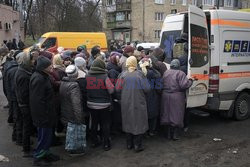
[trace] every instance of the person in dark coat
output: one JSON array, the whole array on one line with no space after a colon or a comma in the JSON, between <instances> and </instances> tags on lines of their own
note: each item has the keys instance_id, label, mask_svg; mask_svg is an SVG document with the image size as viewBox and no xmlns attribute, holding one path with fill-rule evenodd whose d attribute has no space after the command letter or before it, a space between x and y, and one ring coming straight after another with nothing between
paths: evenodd
<instances>
[{"instance_id":1,"label":"person in dark coat","mask_svg":"<svg viewBox=\"0 0 250 167\"><path fill-rule=\"evenodd\" d=\"M107 151L111 149L110 133L111 115L110 109L111 103L111 95L114 91L114 87L112 83L108 77L104 61L99 58L96 58L93 63L90 69L86 78L87 80L87 105L89 109L91 116L92 120L91 131L92 147L95 147L99 145L100 141L97 134L98 130L98 126L99 124L102 131L103 141L103 148L106 152Z\"/></svg>"},{"instance_id":2,"label":"person in dark coat","mask_svg":"<svg viewBox=\"0 0 250 167\"><path fill-rule=\"evenodd\" d=\"M20 120L22 127L22 138L24 157L29 157L31 156L30 137L33 130L33 127L31 115L29 97L29 87L30 79L38 56L39 55L35 53L27 54L24 52L20 52L17 56L19 66L15 75L16 94L19 108L20 108L21 113L22 117Z\"/></svg>"},{"instance_id":3,"label":"person in dark coat","mask_svg":"<svg viewBox=\"0 0 250 167\"><path fill-rule=\"evenodd\" d=\"M134 147L135 152L139 152L144 150L142 143L142 139L143 135L148 129L148 119L147 108L146 95L150 90L150 86L146 78L142 72L137 70L137 61L134 56L130 56L126 61L126 66L128 70L120 74L119 79L116 84L116 91L121 94L121 102L122 124L123 132L127 133L127 149L133 149Z\"/></svg>"},{"instance_id":4,"label":"person in dark coat","mask_svg":"<svg viewBox=\"0 0 250 167\"><path fill-rule=\"evenodd\" d=\"M21 50L23 50L25 48L25 44L24 43L20 38L18 44L18 49Z\"/></svg>"},{"instance_id":5,"label":"person in dark coat","mask_svg":"<svg viewBox=\"0 0 250 167\"><path fill-rule=\"evenodd\" d=\"M14 81L16 72L18 67L18 65L15 58L16 56L16 54L13 55L13 60L10 61L8 66L5 70L5 79L7 95L7 99L9 100L10 109L9 112L9 117L10 117L12 118L14 123L12 137L12 139L14 142L15 140L17 145L22 145L22 124L20 125L21 115L20 110L18 106L16 94L16 86Z\"/></svg>"},{"instance_id":6,"label":"person in dark coat","mask_svg":"<svg viewBox=\"0 0 250 167\"><path fill-rule=\"evenodd\" d=\"M113 108L111 111L112 111L112 124L111 128L114 133L121 131L122 127L121 120L121 107L116 93L115 92L112 96L112 100ZM108 76L111 80L114 85L115 85L118 77L121 72L121 67L118 66L120 55L121 57L121 54L117 52L112 52L110 58L110 60L107 65L108 75Z\"/></svg>"},{"instance_id":7,"label":"person in dark coat","mask_svg":"<svg viewBox=\"0 0 250 167\"><path fill-rule=\"evenodd\" d=\"M39 56L37 60L36 70L31 76L29 89L30 91L30 101L31 113L34 126L37 127L38 135L38 141L37 146L34 153L34 165L44 165L50 163L48 162L59 160L59 157L54 155L49 152L49 149L51 145L53 134L53 129L56 123L56 113L53 106L54 102L53 93L53 88L50 80L49 75L52 69L51 61L47 58L43 56Z\"/></svg>"},{"instance_id":8,"label":"person in dark coat","mask_svg":"<svg viewBox=\"0 0 250 167\"><path fill-rule=\"evenodd\" d=\"M167 66L163 63L164 57L164 53L163 49L159 48L155 48L157 49L154 49L152 53L150 54L149 58L151 58L153 67L161 73L161 75L162 77L164 73L167 69Z\"/></svg>"},{"instance_id":9,"label":"person in dark coat","mask_svg":"<svg viewBox=\"0 0 250 167\"><path fill-rule=\"evenodd\" d=\"M162 93L161 114L161 124L163 125L167 125L168 127L168 137L173 139L174 140L178 140L179 138L178 134L179 128L183 128L183 122L185 110L185 103L186 99L185 95L186 91L192 84L192 79L188 79L185 73L180 70L180 63L178 59L174 59L171 63L171 69L166 71L163 76L163 89Z\"/></svg>"},{"instance_id":10,"label":"person in dark coat","mask_svg":"<svg viewBox=\"0 0 250 167\"><path fill-rule=\"evenodd\" d=\"M73 127L77 127L79 125L83 125L85 128L85 120L86 110L83 109L82 93L81 93L79 84L77 82L78 74L78 70L76 66L74 65L70 65L66 68L66 72L68 76L69 77L64 77L60 85L60 89L61 109L61 119L65 126L67 126L69 122L70 123L76 126ZM79 139L80 136L85 136L81 139L84 141L76 141L79 142L84 143L81 147L77 148L75 147L80 145L76 143L70 143L75 146L70 148L72 149L66 150L69 151L71 155L72 154L81 154L85 153L86 141L86 131L78 131L78 130L74 128L75 129L71 130L75 132L74 136L66 136L68 142L73 142L75 138ZM73 138L73 141L70 139Z\"/></svg>"},{"instance_id":11,"label":"person in dark coat","mask_svg":"<svg viewBox=\"0 0 250 167\"><path fill-rule=\"evenodd\" d=\"M160 110L160 102L161 84L161 74L157 70L153 68L152 61L150 58L143 58L139 63L140 67L147 78L149 83L150 83L151 88L149 93L147 95L147 102L148 120L149 128L148 135L150 136L154 136L156 131L157 122Z\"/></svg>"},{"instance_id":12,"label":"person in dark coat","mask_svg":"<svg viewBox=\"0 0 250 167\"><path fill-rule=\"evenodd\" d=\"M9 51L12 50L13 44L10 39L6 44L7 48L8 46Z\"/></svg>"},{"instance_id":13,"label":"person in dark coat","mask_svg":"<svg viewBox=\"0 0 250 167\"><path fill-rule=\"evenodd\" d=\"M12 50L17 50L18 49L17 46L16 40L17 39L13 38L12 43Z\"/></svg>"}]
</instances>

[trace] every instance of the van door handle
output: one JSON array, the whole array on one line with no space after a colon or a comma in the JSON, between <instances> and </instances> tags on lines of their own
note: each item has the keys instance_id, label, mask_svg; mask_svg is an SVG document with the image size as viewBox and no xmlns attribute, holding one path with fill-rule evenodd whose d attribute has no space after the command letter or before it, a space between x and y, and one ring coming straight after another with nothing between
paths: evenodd
<instances>
[{"instance_id":1,"label":"van door handle","mask_svg":"<svg viewBox=\"0 0 250 167\"><path fill-rule=\"evenodd\" d=\"M204 74L208 74L208 71L206 70L204 70Z\"/></svg>"}]
</instances>

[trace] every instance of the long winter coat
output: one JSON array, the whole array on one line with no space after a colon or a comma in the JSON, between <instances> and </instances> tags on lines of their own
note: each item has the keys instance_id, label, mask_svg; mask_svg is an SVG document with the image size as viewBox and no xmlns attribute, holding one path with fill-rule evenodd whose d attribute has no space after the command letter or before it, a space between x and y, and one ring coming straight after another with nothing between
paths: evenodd
<instances>
[{"instance_id":1,"label":"long winter coat","mask_svg":"<svg viewBox=\"0 0 250 167\"><path fill-rule=\"evenodd\" d=\"M121 92L121 105L122 119L122 123L123 131L127 133L130 133L134 135L137 135L145 133L148 129L148 119L147 108L146 95L150 90L150 86L146 78L141 71L136 71L129 73L131 72L126 71L121 74L119 78L120 79L116 84L116 90L117 92Z\"/></svg>"},{"instance_id":2,"label":"long winter coat","mask_svg":"<svg viewBox=\"0 0 250 167\"><path fill-rule=\"evenodd\" d=\"M185 105L186 99L185 95L186 89L187 89L192 85L192 81L188 79L187 78L185 73L179 70L175 70L171 69L166 71L163 76L163 90L162 94L161 111L161 124L166 125L170 125L176 127L183 127L183 122L185 110Z\"/></svg>"},{"instance_id":3,"label":"long winter coat","mask_svg":"<svg viewBox=\"0 0 250 167\"><path fill-rule=\"evenodd\" d=\"M13 101L17 101L16 94L15 76L15 74L18 68L18 65L16 61L14 60L12 60L9 64L9 65L5 70L5 79L7 95L8 100Z\"/></svg>"},{"instance_id":4,"label":"long winter coat","mask_svg":"<svg viewBox=\"0 0 250 167\"><path fill-rule=\"evenodd\" d=\"M78 84L75 80L71 80L67 77L64 77L62 81L60 86L60 90L61 108L61 120L66 126L68 122L75 124L83 124L84 122L84 113L82 103L82 96L80 90L80 88Z\"/></svg>"},{"instance_id":5,"label":"long winter coat","mask_svg":"<svg viewBox=\"0 0 250 167\"><path fill-rule=\"evenodd\" d=\"M54 93L52 85L48 74L45 73L40 71L36 71L32 74L31 78L29 91L30 89L30 101L31 113L33 121L34 126L41 128L53 128L55 127L56 119L56 113L53 106L54 102Z\"/></svg>"},{"instance_id":6,"label":"long winter coat","mask_svg":"<svg viewBox=\"0 0 250 167\"><path fill-rule=\"evenodd\" d=\"M17 71L15 75L16 92L18 104L19 104L19 107L29 107L29 87L30 79L32 74L31 71L28 70L21 66L19 66Z\"/></svg>"},{"instance_id":7,"label":"long winter coat","mask_svg":"<svg viewBox=\"0 0 250 167\"><path fill-rule=\"evenodd\" d=\"M151 68L147 70L147 78L149 82L151 87L150 91L147 95L147 105L148 115L148 119L152 119L158 117L160 110L160 94L162 85L161 80L161 74L156 70L152 68Z\"/></svg>"}]
</instances>

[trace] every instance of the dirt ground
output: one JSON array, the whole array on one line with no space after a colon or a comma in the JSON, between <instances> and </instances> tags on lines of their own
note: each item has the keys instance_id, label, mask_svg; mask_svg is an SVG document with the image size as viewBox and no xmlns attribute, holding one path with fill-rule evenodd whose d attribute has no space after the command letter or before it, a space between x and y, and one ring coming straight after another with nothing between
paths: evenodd
<instances>
[{"instance_id":1,"label":"dirt ground","mask_svg":"<svg viewBox=\"0 0 250 167\"><path fill-rule=\"evenodd\" d=\"M208 117L191 116L191 124L188 132L183 135L180 141L169 141L160 135L150 138L144 138L145 149L146 150L140 153L135 153L132 151L126 150L125 143L125 136L123 135L116 136L112 138L112 150L105 152L101 148L91 149L88 150L87 154L81 157L70 157L65 151L63 146L55 147L51 149L54 153L58 154L63 158L58 162L53 164L53 166L68 167L250 167L250 119L239 122L232 120L221 119L217 114L212 114ZM6 104L6 100L2 92L2 84L0 81L0 155L3 155L9 158L10 162L0 162L0 167L27 167L32 166L32 159L26 159L22 158L22 148L14 144L11 140L12 127L8 125L7 120L8 111L2 107ZM222 141L214 141L213 138L218 138Z\"/></svg>"}]
</instances>

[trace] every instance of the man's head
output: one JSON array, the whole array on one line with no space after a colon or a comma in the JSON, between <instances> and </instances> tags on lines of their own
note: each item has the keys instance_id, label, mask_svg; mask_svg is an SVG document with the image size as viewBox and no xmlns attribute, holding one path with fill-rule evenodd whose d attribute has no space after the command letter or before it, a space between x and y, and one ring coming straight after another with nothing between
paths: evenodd
<instances>
[{"instance_id":1,"label":"man's head","mask_svg":"<svg viewBox=\"0 0 250 167\"><path fill-rule=\"evenodd\" d=\"M53 67L52 66L51 60L50 60L47 58L43 56L39 56L37 60L36 70L41 71L42 71L48 74L52 72Z\"/></svg>"}]
</instances>

